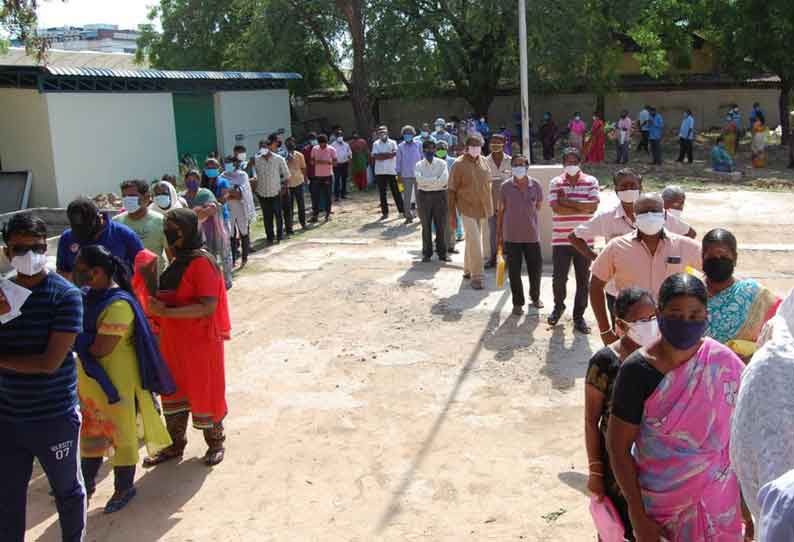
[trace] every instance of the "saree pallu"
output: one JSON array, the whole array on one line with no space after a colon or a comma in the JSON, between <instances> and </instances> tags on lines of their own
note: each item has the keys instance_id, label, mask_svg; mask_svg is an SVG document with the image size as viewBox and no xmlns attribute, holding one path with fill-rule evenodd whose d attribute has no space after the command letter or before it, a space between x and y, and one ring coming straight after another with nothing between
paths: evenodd
<instances>
[{"instance_id":1,"label":"saree pallu","mask_svg":"<svg viewBox=\"0 0 794 542\"><path fill-rule=\"evenodd\" d=\"M655 391L645 403L645 412L634 452L644 505L649 516L663 527L666 537L672 542L740 542L742 538L742 519L740 495L737 479L730 463L729 442L732 415L744 365L727 347L707 338L692 359L666 375Z\"/></svg>"},{"instance_id":2,"label":"saree pallu","mask_svg":"<svg viewBox=\"0 0 794 542\"><path fill-rule=\"evenodd\" d=\"M756 342L765 323L775 315L781 300L770 291L751 278L737 281L731 286L709 299L708 303L709 317L709 324L707 335L724 344L732 340L738 340Z\"/></svg>"}]
</instances>

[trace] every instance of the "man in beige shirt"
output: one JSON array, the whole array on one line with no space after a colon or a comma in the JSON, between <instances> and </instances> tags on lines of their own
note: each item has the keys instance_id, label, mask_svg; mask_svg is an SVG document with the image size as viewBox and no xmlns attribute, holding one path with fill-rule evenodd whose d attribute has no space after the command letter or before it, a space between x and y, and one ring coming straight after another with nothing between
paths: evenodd
<instances>
[{"instance_id":1,"label":"man in beige shirt","mask_svg":"<svg viewBox=\"0 0 794 542\"><path fill-rule=\"evenodd\" d=\"M489 146L491 152L485 159L490 172L490 178L492 198L494 210L494 215L489 218L489 228L490 254L485 254L490 258L485 265L486 269L496 266L497 245L496 242L496 216L499 210L501 203L501 185L506 181L512 178L512 157L504 153L505 143L505 138L501 133L492 134Z\"/></svg>"},{"instance_id":2,"label":"man in beige shirt","mask_svg":"<svg viewBox=\"0 0 794 542\"><path fill-rule=\"evenodd\" d=\"M608 318L605 297L605 286L612 280L618 293L625 288L634 286L646 289L656 298L660 287L666 278L673 274L686 271L687 267L701 269L701 248L699 243L687 237L665 231L665 217L663 199L654 193L640 196L634 205L636 230L611 240L592 264L590 288L590 302L597 321L603 342L607 345L617 340Z\"/></svg>"},{"instance_id":3,"label":"man in beige shirt","mask_svg":"<svg viewBox=\"0 0 794 542\"><path fill-rule=\"evenodd\" d=\"M307 229L306 222L304 192L304 186L306 182L306 175L307 167L304 155L297 150L297 146L294 137L289 137L285 143L287 151L287 165L289 170L290 176L288 180L288 191L283 200L287 235L293 235L293 213L296 202L298 207L298 219L303 230Z\"/></svg>"},{"instance_id":4,"label":"man in beige shirt","mask_svg":"<svg viewBox=\"0 0 794 542\"><path fill-rule=\"evenodd\" d=\"M471 135L466 139L466 152L456 160L449 180L448 191L449 213L452 228L454 229L456 213L460 213L465 233L464 278L471 278L472 289L483 290L484 267L483 254L490 252L488 228L488 220L494 213L490 181L490 171L485 159L481 155L483 140L477 135Z\"/></svg>"}]
</instances>

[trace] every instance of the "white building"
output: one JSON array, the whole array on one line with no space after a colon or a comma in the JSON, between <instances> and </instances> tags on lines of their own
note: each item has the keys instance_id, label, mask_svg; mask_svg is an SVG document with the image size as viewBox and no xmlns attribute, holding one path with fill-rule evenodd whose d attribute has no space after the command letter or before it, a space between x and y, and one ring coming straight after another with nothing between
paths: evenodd
<instances>
[{"instance_id":1,"label":"white building","mask_svg":"<svg viewBox=\"0 0 794 542\"><path fill-rule=\"evenodd\" d=\"M41 37L50 40L50 47L55 50L78 51L90 51L110 53L135 53L137 49L137 41L140 36L139 30L121 29L116 25L100 24L90 24L82 27L61 27L38 29L37 34Z\"/></svg>"},{"instance_id":2,"label":"white building","mask_svg":"<svg viewBox=\"0 0 794 542\"><path fill-rule=\"evenodd\" d=\"M256 72L198 72L0 65L0 165L3 171L31 171L33 176L29 207L64 207L76 196L118 191L121 180L136 178L152 181L166 173L177 175L179 157L189 154L201 162L210 150L230 155L235 144L242 143L252 151L263 136L282 128L291 133L290 106L287 80L300 78L299 74Z\"/></svg>"}]
</instances>

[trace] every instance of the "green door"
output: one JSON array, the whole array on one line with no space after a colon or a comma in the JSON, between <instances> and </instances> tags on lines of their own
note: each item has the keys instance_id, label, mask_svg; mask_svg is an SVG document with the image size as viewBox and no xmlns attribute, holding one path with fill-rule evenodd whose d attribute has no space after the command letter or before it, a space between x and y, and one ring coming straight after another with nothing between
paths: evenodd
<instances>
[{"instance_id":1,"label":"green door","mask_svg":"<svg viewBox=\"0 0 794 542\"><path fill-rule=\"evenodd\" d=\"M180 161L187 154L191 155L197 166L202 169L205 158L209 153L217 150L217 144L215 124L213 95L209 94L173 94L173 101L178 153Z\"/></svg>"}]
</instances>

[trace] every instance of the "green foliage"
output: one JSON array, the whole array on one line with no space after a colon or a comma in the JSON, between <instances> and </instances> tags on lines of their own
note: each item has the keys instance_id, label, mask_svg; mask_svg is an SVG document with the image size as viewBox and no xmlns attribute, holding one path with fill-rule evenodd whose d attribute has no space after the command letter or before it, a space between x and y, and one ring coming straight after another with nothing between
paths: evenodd
<instances>
[{"instance_id":1,"label":"green foliage","mask_svg":"<svg viewBox=\"0 0 794 542\"><path fill-rule=\"evenodd\" d=\"M47 41L37 36L36 32L38 21L36 10L38 6L38 0L4 0L0 8L0 28L6 35L15 37L25 42L27 53L35 55L40 62L45 59L48 45ZM0 32L0 55L8 51L9 40Z\"/></svg>"}]
</instances>

